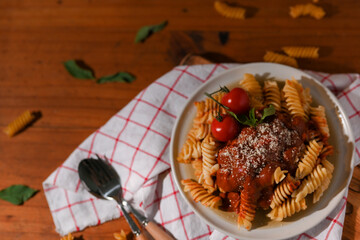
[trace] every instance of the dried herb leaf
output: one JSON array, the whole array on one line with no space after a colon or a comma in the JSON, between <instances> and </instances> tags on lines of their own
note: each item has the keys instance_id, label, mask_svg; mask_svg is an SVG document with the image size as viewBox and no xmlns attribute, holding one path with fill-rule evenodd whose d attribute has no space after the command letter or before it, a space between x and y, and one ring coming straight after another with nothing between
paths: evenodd
<instances>
[{"instance_id":1,"label":"dried herb leaf","mask_svg":"<svg viewBox=\"0 0 360 240\"><path fill-rule=\"evenodd\" d=\"M67 70L73 77L81 79L95 79L91 70L86 69L79 66L78 61L74 60L69 60L65 62L64 61L64 65Z\"/></svg>"},{"instance_id":2,"label":"dried herb leaf","mask_svg":"<svg viewBox=\"0 0 360 240\"><path fill-rule=\"evenodd\" d=\"M34 195L34 194L39 191L28 187L24 185L13 185L0 191L0 198L9 202L16 205L19 205L23 203Z\"/></svg>"},{"instance_id":3,"label":"dried herb leaf","mask_svg":"<svg viewBox=\"0 0 360 240\"><path fill-rule=\"evenodd\" d=\"M135 38L135 43L143 42L151 35L156 32L160 31L166 27L168 23L168 21L163 21L162 23L155 25L151 25L145 26L139 29Z\"/></svg>"},{"instance_id":4,"label":"dried herb leaf","mask_svg":"<svg viewBox=\"0 0 360 240\"><path fill-rule=\"evenodd\" d=\"M221 45L225 45L228 41L229 37L229 32L225 31L226 32L219 32L218 35Z\"/></svg>"},{"instance_id":5,"label":"dried herb leaf","mask_svg":"<svg viewBox=\"0 0 360 240\"><path fill-rule=\"evenodd\" d=\"M133 82L136 78L136 77L129 73L125 72L118 72L118 73L111 75L102 77L97 80L97 83L102 84L102 83L111 82L124 82L129 83Z\"/></svg>"}]
</instances>

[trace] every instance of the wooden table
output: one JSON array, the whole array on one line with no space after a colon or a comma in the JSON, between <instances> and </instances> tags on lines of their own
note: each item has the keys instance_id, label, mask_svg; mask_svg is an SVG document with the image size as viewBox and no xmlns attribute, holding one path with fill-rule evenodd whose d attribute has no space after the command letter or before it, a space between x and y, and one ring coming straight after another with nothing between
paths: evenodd
<instances>
[{"instance_id":1,"label":"wooden table","mask_svg":"<svg viewBox=\"0 0 360 240\"><path fill-rule=\"evenodd\" d=\"M288 13L291 4L305 3L311 1L264 0L240 2L251 10L247 20L234 20L222 17L214 10L212 1L188 0L184 1L148 0L126 1L108 0L0 0L0 128L4 127L26 109L41 110L43 117L27 130L12 139L0 133L0 189L13 184L26 184L34 188L42 189L41 184L51 172L55 170L82 141L120 109L141 90L179 63L183 56L189 52L200 54L213 61L220 62L260 62L266 50L279 51L283 45L312 45L321 47L319 59L299 61L301 68L334 73L343 72L360 72L360 2L354 0L332 1L319 1L329 15L320 21L309 18L291 19ZM22 206L15 206L0 200L0 239L59 239L59 235L54 231L54 226L44 194L40 192ZM99 85L91 81L73 79L64 69L62 62L70 59L81 59L93 68L97 76L107 75L123 70L130 72L137 76L137 80L131 84L111 83ZM86 239L113 239L112 234L123 229L129 232L127 224L121 218L73 235ZM346 216L343 239L356 239L360 237L360 232L358 192L350 191L349 196L352 212ZM140 26L159 23L167 19L169 23L165 30L155 34L142 44L134 44L135 35ZM218 31L230 32L228 44L222 45L218 38ZM353 189L359 191L359 179L353 185ZM360 170L356 169L355 178L360 179Z\"/></svg>"}]
</instances>

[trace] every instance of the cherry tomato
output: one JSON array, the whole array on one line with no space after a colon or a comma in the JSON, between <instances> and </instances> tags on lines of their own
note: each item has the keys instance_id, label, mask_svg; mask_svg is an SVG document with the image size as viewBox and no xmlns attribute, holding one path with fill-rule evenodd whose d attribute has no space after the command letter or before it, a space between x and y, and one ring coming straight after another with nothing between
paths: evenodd
<instances>
[{"instance_id":1,"label":"cherry tomato","mask_svg":"<svg viewBox=\"0 0 360 240\"><path fill-rule=\"evenodd\" d=\"M247 93L244 89L240 88L235 88L230 91L230 92L223 96L221 103L226 106L229 107L230 111L234 112L236 114L245 114L249 111L250 107L250 102L249 97Z\"/></svg>"},{"instance_id":2,"label":"cherry tomato","mask_svg":"<svg viewBox=\"0 0 360 240\"><path fill-rule=\"evenodd\" d=\"M216 119L214 119L211 125L211 127L212 135L218 140L224 142L233 139L239 134L240 130L239 124L238 123L232 116L228 115L221 115L222 117L222 121L220 122Z\"/></svg>"}]
</instances>

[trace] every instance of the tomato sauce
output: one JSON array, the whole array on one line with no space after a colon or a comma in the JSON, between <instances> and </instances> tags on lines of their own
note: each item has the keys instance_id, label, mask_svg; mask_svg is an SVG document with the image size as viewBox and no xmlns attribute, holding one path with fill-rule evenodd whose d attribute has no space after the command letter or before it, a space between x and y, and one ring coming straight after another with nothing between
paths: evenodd
<instances>
[{"instance_id":1,"label":"tomato sauce","mask_svg":"<svg viewBox=\"0 0 360 240\"><path fill-rule=\"evenodd\" d=\"M291 118L288 114L276 113L273 117L269 117L266 122L260 124L255 127L244 127L238 136L224 147L219 150L217 159L220 167L216 175L216 183L223 194L219 195L223 198L224 202L223 206L224 210L232 211L237 210L240 199L240 194L248 194L258 206L265 209L269 207L274 189L274 185L272 181L274 171L278 166L283 170L287 170L292 175L294 175L297 167L297 163L305 148L304 142L306 139L308 126L301 117L295 117Z\"/></svg>"}]
</instances>

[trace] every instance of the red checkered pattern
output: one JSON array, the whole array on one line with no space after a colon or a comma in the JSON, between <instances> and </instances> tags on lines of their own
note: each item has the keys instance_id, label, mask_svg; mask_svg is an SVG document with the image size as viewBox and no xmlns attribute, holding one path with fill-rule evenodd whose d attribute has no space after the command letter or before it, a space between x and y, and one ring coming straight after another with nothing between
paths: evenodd
<instances>
[{"instance_id":1,"label":"red checkered pattern","mask_svg":"<svg viewBox=\"0 0 360 240\"><path fill-rule=\"evenodd\" d=\"M68 159L51 174L43 183L44 190L57 231L62 235L75 231L81 230L88 226L97 225L109 220L121 217L121 212L114 202L96 199L85 190L80 182L77 171L78 164L81 159L92 157L96 154L108 158L121 177L125 198L133 201L133 205L144 212L170 232L178 239L232 239L214 230L196 216L182 199L170 172L169 145L172 128L178 114L193 91L213 75L239 65L233 64L212 64L195 66L179 66L160 78L136 96L129 104L110 119L107 123L92 134L70 155ZM360 129L359 125L360 119L360 79L358 74L329 74L307 71L313 76L332 90L338 97L345 109L351 121L356 141L357 163L360 157ZM342 232L346 200L346 196L339 205L321 224L313 229L294 238L299 240L304 239L339 239Z\"/></svg>"}]
</instances>

